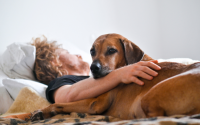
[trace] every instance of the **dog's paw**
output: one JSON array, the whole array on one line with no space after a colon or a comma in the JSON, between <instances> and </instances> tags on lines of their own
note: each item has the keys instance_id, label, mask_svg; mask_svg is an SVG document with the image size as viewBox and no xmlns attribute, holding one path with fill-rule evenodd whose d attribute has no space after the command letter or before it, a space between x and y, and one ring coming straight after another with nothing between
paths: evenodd
<instances>
[{"instance_id":1,"label":"dog's paw","mask_svg":"<svg viewBox=\"0 0 200 125\"><path fill-rule=\"evenodd\" d=\"M44 119L43 114L43 112L41 110L37 110L33 112L32 115L30 119L31 121L42 120Z\"/></svg>"}]
</instances>

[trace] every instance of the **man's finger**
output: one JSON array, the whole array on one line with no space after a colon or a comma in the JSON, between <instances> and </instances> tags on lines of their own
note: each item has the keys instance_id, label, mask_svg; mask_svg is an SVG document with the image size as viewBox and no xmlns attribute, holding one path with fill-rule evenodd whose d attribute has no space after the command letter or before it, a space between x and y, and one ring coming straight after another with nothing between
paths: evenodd
<instances>
[{"instance_id":1,"label":"man's finger","mask_svg":"<svg viewBox=\"0 0 200 125\"><path fill-rule=\"evenodd\" d=\"M151 60L150 62L156 63L157 65L158 61L159 60Z\"/></svg>"},{"instance_id":2,"label":"man's finger","mask_svg":"<svg viewBox=\"0 0 200 125\"><path fill-rule=\"evenodd\" d=\"M154 79L153 78L151 74L147 75L149 74L143 71L138 71L133 73L134 76L138 76L145 79L150 80Z\"/></svg>"},{"instance_id":3,"label":"man's finger","mask_svg":"<svg viewBox=\"0 0 200 125\"><path fill-rule=\"evenodd\" d=\"M145 63L144 62L143 66L147 66L155 70L160 70L162 68L153 62L151 61L149 61Z\"/></svg>"},{"instance_id":4,"label":"man's finger","mask_svg":"<svg viewBox=\"0 0 200 125\"><path fill-rule=\"evenodd\" d=\"M136 77L132 77L132 82L133 82L139 85L144 85L144 82L143 82L137 78Z\"/></svg>"}]
</instances>

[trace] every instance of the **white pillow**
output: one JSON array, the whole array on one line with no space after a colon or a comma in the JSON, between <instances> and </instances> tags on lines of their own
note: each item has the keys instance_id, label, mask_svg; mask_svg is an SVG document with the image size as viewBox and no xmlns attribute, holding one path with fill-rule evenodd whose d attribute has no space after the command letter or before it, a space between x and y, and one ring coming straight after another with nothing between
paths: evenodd
<instances>
[{"instance_id":1,"label":"white pillow","mask_svg":"<svg viewBox=\"0 0 200 125\"><path fill-rule=\"evenodd\" d=\"M13 99L15 100L21 89L25 87L30 87L36 91L37 91L39 95L46 99L45 90L46 92L47 85L45 85L39 82L30 80L22 79L14 79L6 78L8 79L3 79L2 82L5 87L10 94Z\"/></svg>"},{"instance_id":2,"label":"white pillow","mask_svg":"<svg viewBox=\"0 0 200 125\"><path fill-rule=\"evenodd\" d=\"M11 78L17 78L30 79L35 80L35 78L33 72L34 64L35 60L36 52L35 46L29 45L30 44L20 43L12 43L12 44L8 46L6 50L2 55L0 62L0 67L4 72L7 75Z\"/></svg>"},{"instance_id":3,"label":"white pillow","mask_svg":"<svg viewBox=\"0 0 200 125\"><path fill-rule=\"evenodd\" d=\"M164 61L169 62L176 62L186 64L186 65L191 64L197 62L199 62L199 60L195 60L188 58L171 58L169 59L158 59L158 62L166 62Z\"/></svg>"}]
</instances>

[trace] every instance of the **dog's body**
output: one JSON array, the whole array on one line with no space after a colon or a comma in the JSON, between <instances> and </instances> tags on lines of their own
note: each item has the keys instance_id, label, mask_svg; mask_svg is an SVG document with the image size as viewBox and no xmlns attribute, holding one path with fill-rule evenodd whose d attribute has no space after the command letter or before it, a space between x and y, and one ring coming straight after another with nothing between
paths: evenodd
<instances>
[{"instance_id":1,"label":"dog's body","mask_svg":"<svg viewBox=\"0 0 200 125\"><path fill-rule=\"evenodd\" d=\"M199 72L200 68L200 63L193 64L189 66L182 65L175 63L161 63L157 65L162 66L162 70L157 72L160 74L151 81L145 80L146 79L141 79L146 84L142 86L135 84L128 84L130 85L121 84L117 87L109 92L109 97L103 101L108 101L111 97L109 108L102 114L121 118L122 119L144 118L147 117L161 116L165 115L168 116L177 114L181 114L188 115L200 113L200 100L199 96L200 92L200 75L193 74L191 70L187 71L190 67L197 68L195 72ZM192 83L191 81L195 81L198 80L199 82ZM190 78L186 77L190 74ZM142 99L142 105L140 104ZM171 64L170 69L168 68ZM181 89L180 86L183 88L185 89ZM196 98L193 97L196 95ZM181 86L187 87L185 88ZM182 74L180 73L185 72ZM144 114L143 109L145 112Z\"/></svg>"},{"instance_id":2,"label":"dog's body","mask_svg":"<svg viewBox=\"0 0 200 125\"><path fill-rule=\"evenodd\" d=\"M167 62L157 64L162 68L158 73L158 76L151 80L147 80L140 78L146 85L141 86L133 83L128 85L121 83L115 88L95 98L87 99L75 102L68 103L62 104L53 104L46 108L41 110L36 111L32 117L32 120L47 118L58 113L64 113L75 112L107 115L117 117L123 119L129 119L150 117L161 116L167 116L174 115L178 114L189 115L200 113L200 63L195 63L190 65L186 65L177 63ZM93 58L93 62L91 68L94 78L98 78L104 76L114 69L119 68L128 64L136 63L141 60L146 61L153 60L148 55L144 54L142 50L134 44L122 36L117 34L108 34L101 36L95 41L91 50L91 54ZM24 115L12 116L23 119L29 118L30 113Z\"/></svg>"}]
</instances>

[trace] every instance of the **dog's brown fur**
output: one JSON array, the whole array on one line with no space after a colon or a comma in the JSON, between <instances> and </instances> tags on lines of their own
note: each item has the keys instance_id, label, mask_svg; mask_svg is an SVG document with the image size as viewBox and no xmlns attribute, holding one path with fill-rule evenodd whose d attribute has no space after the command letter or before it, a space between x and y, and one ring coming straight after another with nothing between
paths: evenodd
<instances>
[{"instance_id":1,"label":"dog's brown fur","mask_svg":"<svg viewBox=\"0 0 200 125\"><path fill-rule=\"evenodd\" d=\"M117 117L123 119L129 119L150 117L161 116L167 116L174 115L178 114L189 115L200 113L200 63L195 63L190 65L186 65L178 63L166 62L157 64L163 68L157 73L160 74L151 81L139 78L146 84L142 86L135 84L120 84L115 88L106 93L101 95L96 98L87 99L75 102L68 103L62 104L53 104L46 108L36 111L32 117L32 120L47 118L58 113L64 113L75 112L106 115ZM98 62L101 66L102 71L99 73L94 75L96 78L101 77L107 74L111 71L117 68L130 64L135 63L141 60L144 61L152 60L152 58L145 54L143 52L140 48L130 41L122 36L117 34L107 34L99 37L94 43L92 48L93 56L93 63ZM28 114L21 115L15 116L10 116L23 119L28 118ZM117 50L117 52L111 54L108 52L111 47Z\"/></svg>"}]
</instances>

